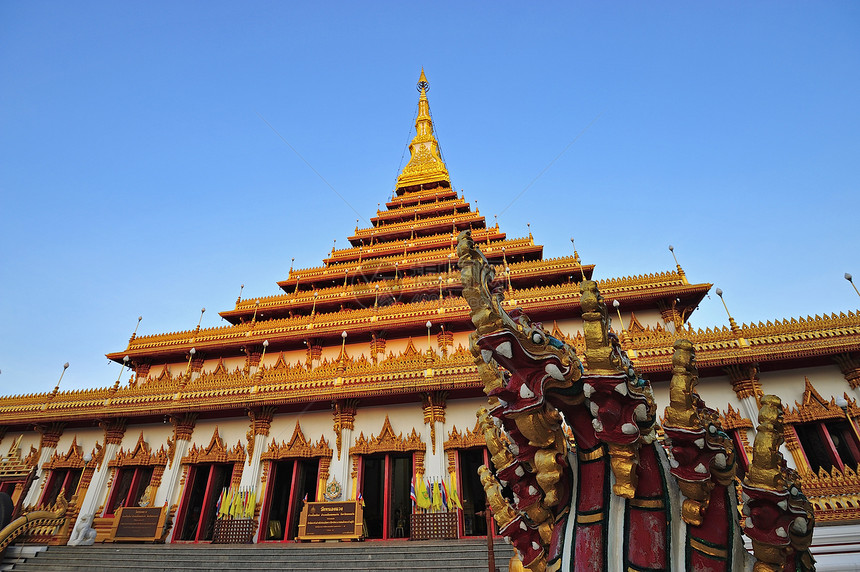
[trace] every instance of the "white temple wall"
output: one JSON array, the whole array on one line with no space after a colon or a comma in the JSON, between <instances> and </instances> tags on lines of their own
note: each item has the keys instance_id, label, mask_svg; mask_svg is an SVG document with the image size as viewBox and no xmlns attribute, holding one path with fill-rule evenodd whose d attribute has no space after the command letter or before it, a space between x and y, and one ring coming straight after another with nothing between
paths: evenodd
<instances>
[{"instance_id":1,"label":"white temple wall","mask_svg":"<svg viewBox=\"0 0 860 572\"><path fill-rule=\"evenodd\" d=\"M740 411L741 415L746 417L746 412L741 409L741 403L732 387L731 381L727 375L721 375L710 377L701 377L697 386L696 390L703 399L708 407L724 412L727 410L729 403L736 411ZM663 406L668 405L668 381L666 385L667 390L666 399ZM750 419L755 423L758 419Z\"/></svg>"},{"instance_id":2,"label":"white temple wall","mask_svg":"<svg viewBox=\"0 0 860 572\"><path fill-rule=\"evenodd\" d=\"M142 431L144 440L150 447L152 453L156 453L163 445L167 449L167 438L172 437L173 431L173 427L168 419L167 422L146 424L128 424L120 447L127 452L134 449Z\"/></svg>"},{"instance_id":3,"label":"white temple wall","mask_svg":"<svg viewBox=\"0 0 860 572\"><path fill-rule=\"evenodd\" d=\"M405 351L408 345L409 337L404 338L386 339L385 354L386 356L392 352L395 356ZM426 333L423 337L423 345L421 342L421 337L413 337L413 343L417 350L424 352L427 346L426 339ZM365 345L365 349L364 351L369 353L369 346Z\"/></svg>"},{"instance_id":4,"label":"white temple wall","mask_svg":"<svg viewBox=\"0 0 860 572\"><path fill-rule=\"evenodd\" d=\"M805 386L805 378L808 378L813 386L824 399L828 400L832 397L840 397L846 392L851 399L855 398L850 387L836 364L824 366L789 370L771 371L761 372L760 377L762 388L765 394L775 394L781 398L785 407L794 407L795 401L801 402Z\"/></svg>"},{"instance_id":5,"label":"white temple wall","mask_svg":"<svg viewBox=\"0 0 860 572\"><path fill-rule=\"evenodd\" d=\"M353 435L356 440L363 431L365 438L369 439L371 435L379 436L387 415L395 435L402 434L403 438L407 438L413 428L420 434L422 441L429 442L429 435L425 435L421 403L416 401L415 403L410 403L387 406L361 407L360 403L355 418ZM353 441L349 446L355 446Z\"/></svg>"},{"instance_id":6,"label":"white temple wall","mask_svg":"<svg viewBox=\"0 0 860 572\"><path fill-rule=\"evenodd\" d=\"M464 433L468 430L474 430L477 420L476 413L479 408L487 406L487 399L478 397L479 398L448 400L446 410L445 435L443 441L448 439L448 434L456 427L460 434Z\"/></svg>"},{"instance_id":7,"label":"white temple wall","mask_svg":"<svg viewBox=\"0 0 860 572\"><path fill-rule=\"evenodd\" d=\"M577 334L582 332L582 323L581 319L575 319L571 318L569 319L557 319L556 323L561 331L569 337L575 337ZM551 334L552 329L552 322L548 322L550 324L544 323L545 330L548 327Z\"/></svg>"},{"instance_id":8,"label":"white temple wall","mask_svg":"<svg viewBox=\"0 0 860 572\"><path fill-rule=\"evenodd\" d=\"M77 439L77 444L81 447L84 457L91 453L95 446L97 440L100 445L104 445L104 432L98 426L90 428L84 427L68 428L64 431L59 440L56 449L57 454L65 456L68 452L73 440ZM38 449L38 440L35 445Z\"/></svg>"},{"instance_id":9,"label":"white temple wall","mask_svg":"<svg viewBox=\"0 0 860 572\"><path fill-rule=\"evenodd\" d=\"M269 436L266 442L267 448L273 439L278 443L289 442L295 429L296 422L298 421L302 431L307 440L315 445L323 435L333 450L336 448L333 429L333 419L331 410L294 412L283 414L276 414L273 418Z\"/></svg>"},{"instance_id":10,"label":"white temple wall","mask_svg":"<svg viewBox=\"0 0 860 572\"><path fill-rule=\"evenodd\" d=\"M26 458L30 451L31 446L38 450L40 442L40 435L34 431L20 432L9 431L0 442L0 451L5 456L20 435L21 439L19 446L22 459Z\"/></svg>"},{"instance_id":11,"label":"white temple wall","mask_svg":"<svg viewBox=\"0 0 860 572\"><path fill-rule=\"evenodd\" d=\"M246 434L249 428L249 421L247 417L231 417L229 418L223 418L198 420L194 429L190 443L190 446L196 445L204 447L208 446L217 426L219 434L223 440L225 446L228 450L233 448L237 442L241 442L244 447L247 447Z\"/></svg>"},{"instance_id":12,"label":"white temple wall","mask_svg":"<svg viewBox=\"0 0 860 572\"><path fill-rule=\"evenodd\" d=\"M646 328L650 326L653 330L658 324L665 329L665 325L662 318L660 310L640 309L630 312L625 312L622 304L621 311L625 329L629 328L631 320L631 314L635 314L636 318L642 326Z\"/></svg>"},{"instance_id":13,"label":"white temple wall","mask_svg":"<svg viewBox=\"0 0 860 572\"><path fill-rule=\"evenodd\" d=\"M469 344L469 332L453 332L453 340L451 350L455 350L461 345L468 350Z\"/></svg>"},{"instance_id":14,"label":"white temple wall","mask_svg":"<svg viewBox=\"0 0 860 572\"><path fill-rule=\"evenodd\" d=\"M223 358L223 364L227 371L231 373L237 369L241 370L244 366L245 360L244 356L237 356L235 357ZM217 367L222 358L219 356L214 356L210 359L206 359L203 364L202 368L202 372L207 373L213 372ZM266 360L268 361L268 356L266 356ZM187 368L187 361L185 364Z\"/></svg>"}]
</instances>

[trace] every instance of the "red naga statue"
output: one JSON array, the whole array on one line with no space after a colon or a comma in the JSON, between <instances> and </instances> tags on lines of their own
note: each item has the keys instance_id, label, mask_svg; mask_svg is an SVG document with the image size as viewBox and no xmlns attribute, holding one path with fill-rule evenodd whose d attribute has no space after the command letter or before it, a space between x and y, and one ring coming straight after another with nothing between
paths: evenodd
<instances>
[{"instance_id":1,"label":"red naga statue","mask_svg":"<svg viewBox=\"0 0 860 572\"><path fill-rule=\"evenodd\" d=\"M658 438L657 409L649 382L640 377L609 327L611 322L595 281L581 282L582 319L586 343L584 365L570 345L551 336L519 310L504 311L501 292L492 288L495 273L467 230L459 234L458 251L464 298L468 301L474 327L469 343L488 397L488 407L477 412L493 464L478 471L499 530L517 550L509 570L554 571L632 571L685 570L777 572L814 570L814 561L808 550L814 524L813 511L778 449L783 440L782 405L776 396L763 396L751 465L742 484L743 513L739 513L733 442L721 429L717 412L708 408L694 390L698 377L692 343L682 339L675 341L669 405L665 409L662 440ZM753 555L745 550L741 530L752 540Z\"/></svg>"}]
</instances>

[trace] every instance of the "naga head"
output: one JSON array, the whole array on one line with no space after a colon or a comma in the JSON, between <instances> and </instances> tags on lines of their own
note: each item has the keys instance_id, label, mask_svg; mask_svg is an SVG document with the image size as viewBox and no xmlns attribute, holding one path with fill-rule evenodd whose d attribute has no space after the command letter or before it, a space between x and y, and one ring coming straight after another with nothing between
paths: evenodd
<instances>
[{"instance_id":1,"label":"naga head","mask_svg":"<svg viewBox=\"0 0 860 572\"><path fill-rule=\"evenodd\" d=\"M488 395L496 398L507 414L515 416L542 407L548 393L553 393L564 401L581 401L582 388L581 377L583 368L573 348L566 343L548 334L539 323L533 323L518 309L505 310L502 306L502 294L491 288L495 272L482 252L476 249L469 230L460 234L458 249L464 298L468 301L476 331L470 338L470 350L486 367L497 372L499 365L506 370L503 374L484 376Z\"/></svg>"}]
</instances>

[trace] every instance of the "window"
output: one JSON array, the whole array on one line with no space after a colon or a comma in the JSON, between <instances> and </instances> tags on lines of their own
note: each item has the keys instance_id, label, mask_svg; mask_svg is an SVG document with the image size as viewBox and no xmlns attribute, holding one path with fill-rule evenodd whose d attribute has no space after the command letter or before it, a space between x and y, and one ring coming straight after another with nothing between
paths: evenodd
<instances>
[{"instance_id":1,"label":"window","mask_svg":"<svg viewBox=\"0 0 860 572\"><path fill-rule=\"evenodd\" d=\"M114 514L120 507L137 506L144 495L146 490L150 483L153 471L151 466L131 466L120 468L115 478L111 493L106 508L105 514L109 516Z\"/></svg>"},{"instance_id":2,"label":"window","mask_svg":"<svg viewBox=\"0 0 860 572\"><path fill-rule=\"evenodd\" d=\"M832 420L801 424L794 426L799 442L812 471L817 474L821 468L830 473L834 467L843 472L846 465L852 468L856 468L860 457L860 449L855 432L846 420Z\"/></svg>"},{"instance_id":3,"label":"window","mask_svg":"<svg viewBox=\"0 0 860 572\"><path fill-rule=\"evenodd\" d=\"M76 492L82 473L82 469L78 468L62 468L51 470L41 499L39 504L43 506L49 506L55 503L61 491L64 491L64 498L69 502Z\"/></svg>"}]
</instances>

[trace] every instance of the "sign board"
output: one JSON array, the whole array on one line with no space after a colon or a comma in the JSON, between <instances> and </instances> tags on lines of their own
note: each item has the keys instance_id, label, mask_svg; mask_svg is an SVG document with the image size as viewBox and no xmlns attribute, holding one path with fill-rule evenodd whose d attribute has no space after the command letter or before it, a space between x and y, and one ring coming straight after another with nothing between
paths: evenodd
<instances>
[{"instance_id":1,"label":"sign board","mask_svg":"<svg viewBox=\"0 0 860 572\"><path fill-rule=\"evenodd\" d=\"M362 536L363 526L363 510L360 501L347 501L345 502L307 502L301 512L298 533L298 540L312 540L357 539Z\"/></svg>"},{"instance_id":2,"label":"sign board","mask_svg":"<svg viewBox=\"0 0 860 572\"><path fill-rule=\"evenodd\" d=\"M155 541L160 539L167 512L167 507L121 507L116 512L112 529L108 541L112 542L131 541Z\"/></svg>"}]
</instances>

